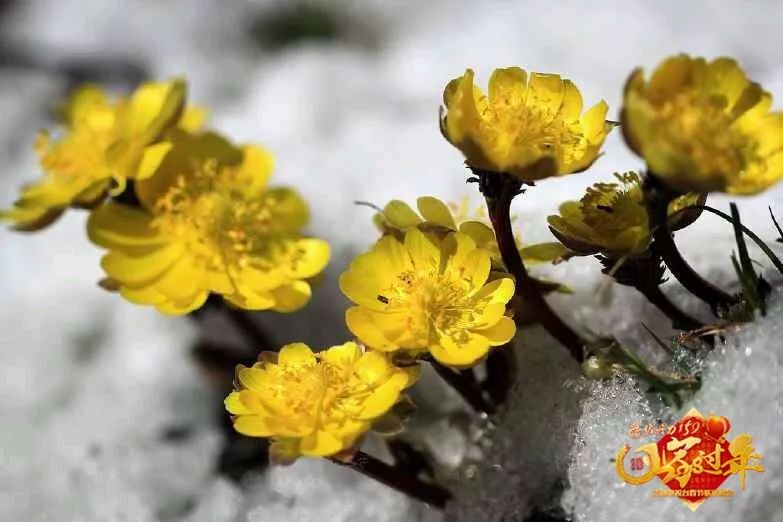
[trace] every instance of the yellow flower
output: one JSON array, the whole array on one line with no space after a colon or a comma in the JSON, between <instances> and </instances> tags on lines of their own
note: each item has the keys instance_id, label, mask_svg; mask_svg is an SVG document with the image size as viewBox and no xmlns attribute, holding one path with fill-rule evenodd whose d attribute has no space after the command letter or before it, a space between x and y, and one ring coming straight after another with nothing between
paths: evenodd
<instances>
[{"instance_id":1,"label":"yellow flower","mask_svg":"<svg viewBox=\"0 0 783 522\"><path fill-rule=\"evenodd\" d=\"M637 172L629 172L615 175L617 182L611 183L597 183L587 189L586 193L580 201L567 201L560 206L558 215L549 216L548 220L552 233L567 247L577 254L586 255L601 253L611 258L640 255L646 252L651 240L648 216L644 201L641 178ZM699 196L692 194L678 198L670 204L669 211L670 215L682 208L699 203ZM671 224L673 231L682 228L693 222L698 216L700 212L684 212L676 216Z\"/></svg>"},{"instance_id":2,"label":"yellow flower","mask_svg":"<svg viewBox=\"0 0 783 522\"><path fill-rule=\"evenodd\" d=\"M652 173L679 192L698 192L719 191L737 194L753 194L764 190L783 177L783 113L770 112L771 96L757 84L749 80L737 63L729 58L719 58L708 63L705 59L679 55L663 61L647 81L641 69L634 72L626 85L622 115L624 136L630 147L646 161Z\"/></svg>"},{"instance_id":3,"label":"yellow flower","mask_svg":"<svg viewBox=\"0 0 783 522\"><path fill-rule=\"evenodd\" d=\"M463 76L452 80L445 89L444 100L447 112L441 123L441 128L445 138L466 155L468 165L475 169L508 173L525 182L577 172L588 168L597 158L601 147L612 126L605 121L608 106L603 100L582 114L582 98L578 89L571 81L554 74L530 73L529 78L525 71L516 67L495 70L490 79L488 98L474 83L474 73L469 68Z\"/></svg>"},{"instance_id":4,"label":"yellow flower","mask_svg":"<svg viewBox=\"0 0 783 522\"><path fill-rule=\"evenodd\" d=\"M200 126L203 116L200 110L191 108L183 111L186 93L185 83L181 79L166 83L150 83L140 86L128 99L120 98L112 103L100 88L93 86L84 87L76 91L64 108L62 136L54 140L46 131L40 134L35 145L44 174L43 179L25 187L12 209L0 212L0 218L13 222L15 228L21 230L37 230L56 220L68 206L92 207L103 199L110 190L114 193L123 191L127 179L139 177L138 168L143 153L148 149L161 149L167 147L166 143L158 143L170 128L177 125L189 130Z\"/></svg>"},{"instance_id":5,"label":"yellow flower","mask_svg":"<svg viewBox=\"0 0 783 522\"><path fill-rule=\"evenodd\" d=\"M92 212L88 221L88 233L93 242L110 250L101 263L112 283L126 299L139 304L153 305L163 313L184 314L201 307L210 292L219 294L238 307L257 310L268 309L289 313L300 308L310 299L311 287L305 280L319 274L329 260L329 245L322 240L302 237L300 232L310 218L307 205L296 192L287 188L271 188L266 185L273 167L273 160L265 150L255 146L235 147L216 134L180 137L161 158L155 151L145 155L140 170L151 169L155 173L136 183L136 191L143 209L110 202Z\"/></svg>"},{"instance_id":6,"label":"yellow flower","mask_svg":"<svg viewBox=\"0 0 783 522\"><path fill-rule=\"evenodd\" d=\"M400 200L392 200L379 212L374 217L374 222L383 234L391 234L402 240L406 231L412 228L442 236L449 233L459 231L471 237L478 248L490 251L493 270L507 271L503 265L494 232L489 223L484 206L471 214L468 209L467 201L463 201L459 206L445 203L435 197L425 196L417 199L418 214L406 203ZM552 262L567 253L567 249L556 241L519 247L520 255L528 265Z\"/></svg>"},{"instance_id":7,"label":"yellow flower","mask_svg":"<svg viewBox=\"0 0 783 522\"><path fill-rule=\"evenodd\" d=\"M449 366L462 367L473 365L486 355L491 346L504 345L515 335L514 321L505 316L506 304L514 294L514 282L508 278L495 279L487 284L491 264L489 251L478 248L470 236L459 232L440 237L411 227L402 241L391 235L384 236L367 252L357 257L340 279L340 286L344 294L356 304L346 312L346 322L351 332L367 345L382 351L402 351L413 357L427 351L440 362Z\"/></svg>"},{"instance_id":8,"label":"yellow flower","mask_svg":"<svg viewBox=\"0 0 783 522\"><path fill-rule=\"evenodd\" d=\"M239 366L237 370L236 389L225 400L226 409L232 414L235 429L244 435L258 437L270 437L272 441L270 450L275 461L290 462L300 456L321 457L330 456L354 448L361 436L372 428L372 422L385 414L399 401L404 390L416 381L418 374L418 366L402 368L392 365L387 356L379 352L365 351L352 341L314 354L308 346L302 343L289 344L281 349L275 360L258 362L250 368Z\"/></svg>"}]
</instances>

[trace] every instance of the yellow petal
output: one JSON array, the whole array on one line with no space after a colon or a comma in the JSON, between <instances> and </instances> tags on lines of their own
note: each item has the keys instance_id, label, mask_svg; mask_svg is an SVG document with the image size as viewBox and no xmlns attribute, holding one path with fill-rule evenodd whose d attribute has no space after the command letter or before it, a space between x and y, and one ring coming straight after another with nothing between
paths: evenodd
<instances>
[{"instance_id":1,"label":"yellow petal","mask_svg":"<svg viewBox=\"0 0 783 522\"><path fill-rule=\"evenodd\" d=\"M265 389L265 372L261 368L259 363L258 363L252 367L246 367L239 365L236 372L237 378L239 382L245 389L258 391Z\"/></svg>"},{"instance_id":2,"label":"yellow petal","mask_svg":"<svg viewBox=\"0 0 783 522\"><path fill-rule=\"evenodd\" d=\"M282 366L289 365L312 365L316 364L316 358L309 346L303 343L292 343L281 348L278 358L278 364Z\"/></svg>"},{"instance_id":3,"label":"yellow petal","mask_svg":"<svg viewBox=\"0 0 783 522\"><path fill-rule=\"evenodd\" d=\"M168 83L150 83L142 85L132 95L130 99L126 131L130 134L141 136L144 143L148 144L158 139L162 132L179 118L184 107L187 87L183 79L176 79Z\"/></svg>"},{"instance_id":4,"label":"yellow petal","mask_svg":"<svg viewBox=\"0 0 783 522\"><path fill-rule=\"evenodd\" d=\"M359 360L363 357L362 350L355 342L348 342L341 345L334 346L319 353L319 356L322 361L344 368L350 368Z\"/></svg>"},{"instance_id":5,"label":"yellow petal","mask_svg":"<svg viewBox=\"0 0 783 522\"><path fill-rule=\"evenodd\" d=\"M424 220L452 230L456 230L456 224L449 208L441 201L433 197L421 197L417 199L417 206L420 213Z\"/></svg>"},{"instance_id":6,"label":"yellow petal","mask_svg":"<svg viewBox=\"0 0 783 522\"><path fill-rule=\"evenodd\" d=\"M156 305L165 302L168 298L152 287L144 287L138 288L120 287L120 295L124 298L132 303L140 305Z\"/></svg>"},{"instance_id":7,"label":"yellow petal","mask_svg":"<svg viewBox=\"0 0 783 522\"><path fill-rule=\"evenodd\" d=\"M236 286L239 294L249 297L256 293L268 292L287 283L290 279L284 275L281 270L258 269L251 266L237 270L229 270L230 277Z\"/></svg>"},{"instance_id":8,"label":"yellow petal","mask_svg":"<svg viewBox=\"0 0 783 522\"><path fill-rule=\"evenodd\" d=\"M207 110L201 107L193 106L186 106L178 123L178 127L187 132L194 133L202 128L208 117Z\"/></svg>"},{"instance_id":9,"label":"yellow petal","mask_svg":"<svg viewBox=\"0 0 783 522\"><path fill-rule=\"evenodd\" d=\"M445 132L450 142L458 146L467 138L480 120L480 116L476 107L476 102L474 94L474 73L471 69L467 69L462 77L455 80L447 86L447 90L444 95L448 112L446 120Z\"/></svg>"},{"instance_id":10,"label":"yellow petal","mask_svg":"<svg viewBox=\"0 0 783 522\"><path fill-rule=\"evenodd\" d=\"M474 315L474 319L468 326L472 328L482 328L492 326L499 322L506 312L506 304L498 302L491 302L486 304L483 308L477 311Z\"/></svg>"},{"instance_id":11,"label":"yellow petal","mask_svg":"<svg viewBox=\"0 0 783 522\"><path fill-rule=\"evenodd\" d=\"M234 429L243 435L255 437L268 437L274 434L265 418L257 415L242 415L234 418Z\"/></svg>"},{"instance_id":12,"label":"yellow petal","mask_svg":"<svg viewBox=\"0 0 783 522\"><path fill-rule=\"evenodd\" d=\"M278 312L289 313L299 310L309 302L312 293L310 285L306 282L302 281L295 281L288 285L282 286L274 289L270 292L275 304L272 309Z\"/></svg>"},{"instance_id":13,"label":"yellow petal","mask_svg":"<svg viewBox=\"0 0 783 522\"><path fill-rule=\"evenodd\" d=\"M694 69L698 67L704 67L705 64L703 59L694 60L686 55L682 54L668 58L658 66L651 76L649 82L648 87L652 95L658 97L670 96L687 83Z\"/></svg>"},{"instance_id":14,"label":"yellow petal","mask_svg":"<svg viewBox=\"0 0 783 522\"><path fill-rule=\"evenodd\" d=\"M583 127L585 136L591 143L598 144L602 143L611 128L607 126L606 117L608 110L608 105L605 101L601 100L585 112L582 116L580 120Z\"/></svg>"},{"instance_id":15,"label":"yellow petal","mask_svg":"<svg viewBox=\"0 0 783 522\"><path fill-rule=\"evenodd\" d=\"M324 430L319 430L313 434L303 438L300 443L300 449L303 455L308 456L321 457L334 455L344 449L343 443L328 432Z\"/></svg>"},{"instance_id":16,"label":"yellow petal","mask_svg":"<svg viewBox=\"0 0 783 522\"><path fill-rule=\"evenodd\" d=\"M449 261L449 269L457 271L463 279L469 281L472 286L476 288L480 287L487 281L491 267L491 255L487 250L473 248L465 255L458 258L456 255Z\"/></svg>"},{"instance_id":17,"label":"yellow petal","mask_svg":"<svg viewBox=\"0 0 783 522\"><path fill-rule=\"evenodd\" d=\"M205 271L204 276L204 288L221 295L234 293L235 289L233 284L227 273L223 271L219 271L210 269Z\"/></svg>"},{"instance_id":18,"label":"yellow petal","mask_svg":"<svg viewBox=\"0 0 783 522\"><path fill-rule=\"evenodd\" d=\"M427 270L438 269L440 262L440 250L434 243L432 239L417 229L409 229L405 236L404 244L414 266L418 270Z\"/></svg>"},{"instance_id":19,"label":"yellow petal","mask_svg":"<svg viewBox=\"0 0 783 522\"><path fill-rule=\"evenodd\" d=\"M495 69L489 80L489 98L491 103L496 104L502 104L505 106L517 106L523 104L527 93L527 72L518 67L510 67Z\"/></svg>"},{"instance_id":20,"label":"yellow petal","mask_svg":"<svg viewBox=\"0 0 783 522\"><path fill-rule=\"evenodd\" d=\"M199 309L203 306L210 293L204 290L200 290L187 297L178 299L168 300L155 304L156 309L162 313L175 316L184 315Z\"/></svg>"},{"instance_id":21,"label":"yellow petal","mask_svg":"<svg viewBox=\"0 0 783 522\"><path fill-rule=\"evenodd\" d=\"M477 246L485 248L490 245L494 244L495 240L495 236L492 228L483 223L476 221L467 221L460 224L459 231L471 237Z\"/></svg>"},{"instance_id":22,"label":"yellow petal","mask_svg":"<svg viewBox=\"0 0 783 522\"><path fill-rule=\"evenodd\" d=\"M275 307L275 300L270 291L256 291L249 288L238 285L237 293L224 295L225 300L239 308L250 310L267 310Z\"/></svg>"},{"instance_id":23,"label":"yellow petal","mask_svg":"<svg viewBox=\"0 0 783 522\"><path fill-rule=\"evenodd\" d=\"M552 121L559 112L563 102L564 92L564 88L563 81L560 76L555 74L535 73L531 73L529 85L528 103L542 111L541 115L542 121L547 122Z\"/></svg>"},{"instance_id":24,"label":"yellow petal","mask_svg":"<svg viewBox=\"0 0 783 522\"><path fill-rule=\"evenodd\" d=\"M119 281L124 285L139 286L152 281L160 277L173 267L180 259L182 248L178 243L151 249L142 255L138 256L131 256L115 251L111 251L102 258L101 265L108 276Z\"/></svg>"},{"instance_id":25,"label":"yellow petal","mask_svg":"<svg viewBox=\"0 0 783 522\"><path fill-rule=\"evenodd\" d=\"M515 289L515 285L513 280L509 278L501 278L492 281L483 286L481 290L476 295L477 298L486 298L490 299L490 302L503 303L507 303L514 294Z\"/></svg>"},{"instance_id":26,"label":"yellow petal","mask_svg":"<svg viewBox=\"0 0 783 522\"><path fill-rule=\"evenodd\" d=\"M486 338L491 346L497 346L505 344L512 340L516 332L516 326L513 320L507 317L503 317L495 324L492 327L475 331L475 333L480 335Z\"/></svg>"},{"instance_id":27,"label":"yellow petal","mask_svg":"<svg viewBox=\"0 0 783 522\"><path fill-rule=\"evenodd\" d=\"M64 211L64 208L33 208L29 209L16 207L0 212L0 221L8 221L12 222L11 228L15 230L28 232L39 230L51 224L59 218Z\"/></svg>"},{"instance_id":28,"label":"yellow petal","mask_svg":"<svg viewBox=\"0 0 783 522\"><path fill-rule=\"evenodd\" d=\"M109 106L108 99L103 89L95 85L86 85L79 88L73 92L63 110L66 122L73 126L78 122L84 121L89 119L95 115L97 109L105 108ZM111 127L111 120L106 127L107 129Z\"/></svg>"},{"instance_id":29,"label":"yellow petal","mask_svg":"<svg viewBox=\"0 0 783 522\"><path fill-rule=\"evenodd\" d=\"M228 412L234 415L245 415L253 413L243 402L240 397L240 392L234 391L229 394L226 398L224 402L225 407Z\"/></svg>"},{"instance_id":30,"label":"yellow petal","mask_svg":"<svg viewBox=\"0 0 783 522\"><path fill-rule=\"evenodd\" d=\"M393 227L404 230L417 225L422 222L421 218L403 201L396 200L392 200L383 208L383 215L386 219Z\"/></svg>"},{"instance_id":31,"label":"yellow petal","mask_svg":"<svg viewBox=\"0 0 783 522\"><path fill-rule=\"evenodd\" d=\"M135 174L136 179L145 179L154 175L159 168L165 157L169 153L173 146L171 142L164 142L166 141L145 147L138 170Z\"/></svg>"},{"instance_id":32,"label":"yellow petal","mask_svg":"<svg viewBox=\"0 0 783 522\"><path fill-rule=\"evenodd\" d=\"M208 289L205 284L204 275L206 273L203 267L197 264L188 255L180 255L174 265L157 279L150 283L160 292L165 295L176 309L176 302L182 302L186 307L191 306L194 300L198 301Z\"/></svg>"},{"instance_id":33,"label":"yellow petal","mask_svg":"<svg viewBox=\"0 0 783 522\"><path fill-rule=\"evenodd\" d=\"M247 145L242 148L242 162L239 168L240 176L252 182L252 187L256 189L263 188L266 184L274 168L274 158L268 150L256 145Z\"/></svg>"},{"instance_id":34,"label":"yellow petal","mask_svg":"<svg viewBox=\"0 0 783 522\"><path fill-rule=\"evenodd\" d=\"M293 278L308 278L313 277L321 272L328 264L330 257L330 245L325 241L320 239L308 238L296 240L296 245L297 255L294 263L287 271L288 275Z\"/></svg>"},{"instance_id":35,"label":"yellow petal","mask_svg":"<svg viewBox=\"0 0 783 522\"><path fill-rule=\"evenodd\" d=\"M482 359L487 353L489 349L489 342L487 338L481 335L474 334L468 333L458 337L453 337L447 334L442 334L439 338L439 342L430 347L430 352L436 360L445 365L458 368L472 366Z\"/></svg>"},{"instance_id":36,"label":"yellow petal","mask_svg":"<svg viewBox=\"0 0 783 522\"><path fill-rule=\"evenodd\" d=\"M561 109L561 117L567 120L576 121L580 119L580 117L583 105L583 100L580 92L573 82L567 79L563 81L564 94L563 95L563 101Z\"/></svg>"},{"instance_id":37,"label":"yellow petal","mask_svg":"<svg viewBox=\"0 0 783 522\"><path fill-rule=\"evenodd\" d=\"M392 351L399 348L396 344L386 337L385 333L379 328L369 310L361 307L352 307L346 310L345 316L346 324L350 331L365 344L377 350L388 351Z\"/></svg>"},{"instance_id":38,"label":"yellow petal","mask_svg":"<svg viewBox=\"0 0 783 522\"><path fill-rule=\"evenodd\" d=\"M725 57L721 57L714 60L709 64L705 80L705 88L714 93L724 95L726 102L726 109L732 109L748 87L749 83L747 77L735 60ZM760 89L756 95L761 94Z\"/></svg>"},{"instance_id":39,"label":"yellow petal","mask_svg":"<svg viewBox=\"0 0 783 522\"><path fill-rule=\"evenodd\" d=\"M370 251L360 255L351 262L349 269L340 276L339 283L341 291L352 301L357 304L379 310L385 309L386 305L379 300L381 289L388 288L400 273L413 269L410 257L402 244L392 236L383 236Z\"/></svg>"},{"instance_id":40,"label":"yellow petal","mask_svg":"<svg viewBox=\"0 0 783 522\"><path fill-rule=\"evenodd\" d=\"M354 370L357 376L365 383L372 386L381 381L388 379L392 368L386 355L378 352L371 351L364 353L356 364Z\"/></svg>"},{"instance_id":41,"label":"yellow petal","mask_svg":"<svg viewBox=\"0 0 783 522\"><path fill-rule=\"evenodd\" d=\"M364 420L370 420L378 417L388 412L391 408L398 400L402 389L403 389L406 378L401 375L396 375L394 379L389 380L378 387L372 393L362 404L361 410L357 418Z\"/></svg>"},{"instance_id":42,"label":"yellow petal","mask_svg":"<svg viewBox=\"0 0 783 522\"><path fill-rule=\"evenodd\" d=\"M152 216L139 209L115 203L107 203L90 212L87 223L87 231L89 239L94 243L105 248L123 249L129 247L160 245L165 244L166 239L162 236L151 226Z\"/></svg>"}]
</instances>

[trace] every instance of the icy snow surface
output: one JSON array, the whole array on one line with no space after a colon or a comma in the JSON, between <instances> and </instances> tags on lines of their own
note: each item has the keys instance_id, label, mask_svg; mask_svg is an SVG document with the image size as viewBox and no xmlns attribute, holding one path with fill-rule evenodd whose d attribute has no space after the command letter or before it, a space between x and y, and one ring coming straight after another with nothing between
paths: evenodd
<instances>
[{"instance_id":1,"label":"icy snow surface","mask_svg":"<svg viewBox=\"0 0 783 522\"><path fill-rule=\"evenodd\" d=\"M183 0L121 2L28 0L12 3L0 26L0 43L30 50L47 70L0 69L0 205L9 205L21 183L38 175L30 145L37 129L46 125L66 82L50 65L72 60L127 58L158 78L182 73L190 79L192 99L212 107L212 124L239 141L261 141L277 154L276 182L295 185L312 204L312 232L331 241L335 257L309 308L294 316L263 315L261 319L281 342L301 340L317 346L346 339L336 278L351 257L375 238L367 208L352 205L354 200L384 201L430 194L453 200L472 193L459 154L439 137L436 121L443 85L470 65L484 82L493 67L518 64L533 70L560 72L577 81L588 104L604 97L616 113L621 85L631 69L675 52L736 56L754 78L776 93L783 93L783 37L779 2L704 1L608 2L324 1L338 18L345 36L332 43L305 43L274 52L254 50L247 42L246 20L286 2ZM386 488L326 462L307 461L249 476L238 484L214 473L224 433L217 422L221 396L187 355L197 331L192 324L129 305L97 289L99 252L83 236L83 215L73 212L41 234L23 236L0 231L0 521L180 521L197 522L438 520L440 515ZM422 383L418 400L433 419L414 419L414 429L444 467L452 470L461 501L450 508L449 516L461 520L520 520L535 506L561 504L580 521L667 520L783 521L781 361L779 302L763 321L734 335L707 360L704 388L689 406L729 416L735 428L754 435L768 471L749 477L749 488L731 500L711 499L694 514L674 500L651 499L649 488L622 487L610 462L624 438L629 422L658 414L627 379L598 384L585 382L565 353L534 328L520 337L520 383L509 408L494 425L479 425L485 436L476 443L454 427L465 425L458 400L435 381ZM666 334L665 320L629 288L608 287L593 260L577 260L541 271L568 283L576 294L552 299L570 322L598 334L614 334L652 361L660 356L638 322ZM588 183L639 165L613 134L602 159L587 173L539 184L515 203L520 231L528 241L550 240L543 218L564 199L578 197ZM677 238L692 264L725 286L732 280L728 258L732 240L730 228L708 215ZM740 202L744 221L767 239L774 237L766 213L767 204L783 210L783 187ZM696 313L704 311L672 284L666 290Z\"/></svg>"}]
</instances>

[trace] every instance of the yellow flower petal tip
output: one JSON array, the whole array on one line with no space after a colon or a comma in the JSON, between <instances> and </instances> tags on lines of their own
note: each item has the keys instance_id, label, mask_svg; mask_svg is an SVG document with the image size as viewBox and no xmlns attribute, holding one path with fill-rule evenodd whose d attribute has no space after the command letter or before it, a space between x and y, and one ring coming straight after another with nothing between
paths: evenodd
<instances>
[{"instance_id":1,"label":"yellow flower petal tip","mask_svg":"<svg viewBox=\"0 0 783 522\"><path fill-rule=\"evenodd\" d=\"M102 89L94 86L85 86L75 91L61 110L62 124L55 137L44 131L39 134L35 147L43 173L43 178L24 187L13 208L0 214L0 219L11 222L13 228L21 230L37 230L51 223L68 207L93 207L102 201L110 191L115 194L126 186L126 180L139 177L139 166L145 151L164 140L169 130L177 127L187 113L190 128L196 127L191 113L193 109L185 107L186 86L183 80L178 79L165 83L147 83L142 85L127 98L119 97L112 100Z\"/></svg>"},{"instance_id":2,"label":"yellow flower petal tip","mask_svg":"<svg viewBox=\"0 0 783 522\"><path fill-rule=\"evenodd\" d=\"M585 170L596 160L606 137L613 127L606 119L608 105L602 100L583 113L581 93L571 81L554 74L529 73L517 67L495 69L490 79L487 96L474 83L474 73L469 68L464 75L449 82L444 92L445 111L441 121L441 129L445 138L465 155L467 164L472 168L511 174L523 182L530 182L549 177L564 175Z\"/></svg>"},{"instance_id":3,"label":"yellow flower petal tip","mask_svg":"<svg viewBox=\"0 0 783 522\"><path fill-rule=\"evenodd\" d=\"M301 456L318 457L332 456L354 448L365 433L371 429L373 421L389 412L393 406L404 398L404 390L415 382L413 371L393 365L389 357L377 352L367 351L352 341L315 353L304 343L289 344L281 349L276 361L264 360L249 368L240 366L237 372L237 388L225 400L225 408L233 417L234 428L243 435L271 438L273 458L279 462L289 462Z\"/></svg>"},{"instance_id":4,"label":"yellow flower petal tip","mask_svg":"<svg viewBox=\"0 0 783 522\"><path fill-rule=\"evenodd\" d=\"M88 220L88 235L93 242L109 250L102 262L105 272L119 287L121 295L134 303L154 306L163 313L178 315L189 313L202 305L210 293L221 295L233 305L244 309L292 312L305 306L311 297L311 287L307 280L319 274L327 264L330 256L329 245L323 240L302 236L301 231L309 219L308 205L295 191L285 188L270 188L267 184L273 165L271 154L258 146L236 147L218 135L207 133L196 135L182 135L162 150L151 149L142 161L153 174L136 182L136 190L142 208L134 208L116 203L108 203L93 211Z\"/></svg>"},{"instance_id":5,"label":"yellow flower petal tip","mask_svg":"<svg viewBox=\"0 0 783 522\"><path fill-rule=\"evenodd\" d=\"M427 352L443 364L454 367L468 367L480 361L492 347L507 343L515 333L514 321L504 316L506 306L515 292L512 279L504 278L489 281L491 252L477 247L472 237L460 232L453 232L442 236L411 228L400 238L385 235L367 252L357 257L340 279L340 286L344 294L357 305L346 311L346 322L352 333L368 346L387 352L403 352L414 357Z\"/></svg>"},{"instance_id":6,"label":"yellow flower petal tip","mask_svg":"<svg viewBox=\"0 0 783 522\"><path fill-rule=\"evenodd\" d=\"M641 176L635 172L627 172L623 174L615 174L616 181L611 183L597 183L588 188L580 201L567 201L560 206L559 214L549 216L548 220L551 231L566 248L578 255L590 255L599 253L611 259L618 259L625 256L633 257L645 253L651 241L648 216L644 201ZM699 202L699 195L691 194L676 199L670 206L669 214L673 214L679 209ZM684 212L672 224L673 229L683 228L697 218L699 213Z\"/></svg>"},{"instance_id":7,"label":"yellow flower petal tip","mask_svg":"<svg viewBox=\"0 0 783 522\"><path fill-rule=\"evenodd\" d=\"M682 54L665 59L647 80L640 69L632 73L626 85L622 112L623 134L629 146L647 162L650 172L678 192L723 192L735 194L754 194L764 190L783 178L783 113L770 111L771 95L751 80L733 59L719 58L711 61Z\"/></svg>"},{"instance_id":8,"label":"yellow flower petal tip","mask_svg":"<svg viewBox=\"0 0 783 522\"><path fill-rule=\"evenodd\" d=\"M493 229L487 215L486 206L479 206L476 210L471 210L468 200L464 199L460 204L448 203L431 196L425 196L417 198L416 211L403 201L393 200L386 204L374 217L374 222L383 235L393 235L401 239L408 230L413 228L442 237L446 234L459 231L471 237L478 248L489 251L491 255L492 269L499 272L508 272L503 264ZM567 252L559 243L546 243L521 246L520 240L516 239L519 251L526 263L531 265L552 262Z\"/></svg>"}]
</instances>

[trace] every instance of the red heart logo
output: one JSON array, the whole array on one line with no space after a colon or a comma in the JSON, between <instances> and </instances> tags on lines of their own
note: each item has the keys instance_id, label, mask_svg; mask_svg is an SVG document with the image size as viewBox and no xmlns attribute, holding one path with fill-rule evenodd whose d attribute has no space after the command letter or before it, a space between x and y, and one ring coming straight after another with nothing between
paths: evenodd
<instances>
[{"instance_id":1,"label":"red heart logo","mask_svg":"<svg viewBox=\"0 0 783 522\"><path fill-rule=\"evenodd\" d=\"M705 421L705 430L707 435L712 439L716 441L725 435L730 430L730 421L725 417L720 417L712 415Z\"/></svg>"}]
</instances>

